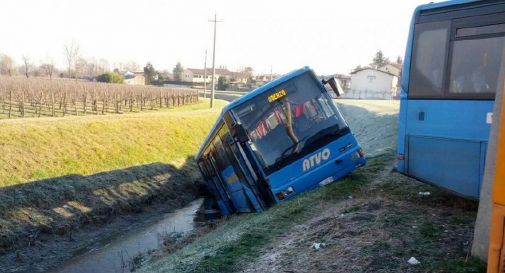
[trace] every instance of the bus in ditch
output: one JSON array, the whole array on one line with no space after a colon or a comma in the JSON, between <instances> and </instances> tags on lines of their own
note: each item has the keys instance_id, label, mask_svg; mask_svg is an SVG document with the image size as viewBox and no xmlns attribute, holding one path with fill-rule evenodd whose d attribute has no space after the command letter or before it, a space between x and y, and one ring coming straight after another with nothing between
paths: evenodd
<instances>
[{"instance_id":1,"label":"bus in ditch","mask_svg":"<svg viewBox=\"0 0 505 273\"><path fill-rule=\"evenodd\" d=\"M482 1L464 0L451 1L421 5L415 10L410 28L401 81L397 166L400 172L424 182L430 183L467 198L478 199L484 171L486 153L496 91L502 88L505 72L505 1L487 0Z\"/></svg>"},{"instance_id":2,"label":"bus in ditch","mask_svg":"<svg viewBox=\"0 0 505 273\"><path fill-rule=\"evenodd\" d=\"M366 163L362 150L324 85L328 83L337 94L339 90L335 78L322 82L309 67L303 67L272 81L248 93L225 106L197 154L195 158L203 176L215 210L219 210L221 215L229 215L233 213L260 212L273 205L291 199L299 194L342 178ZM206 202L206 210L213 207Z\"/></svg>"}]
</instances>

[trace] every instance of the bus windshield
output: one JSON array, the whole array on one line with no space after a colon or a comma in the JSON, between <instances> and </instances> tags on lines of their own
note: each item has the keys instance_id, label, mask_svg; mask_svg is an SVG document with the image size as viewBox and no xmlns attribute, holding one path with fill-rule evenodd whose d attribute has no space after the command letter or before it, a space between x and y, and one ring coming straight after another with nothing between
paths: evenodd
<instances>
[{"instance_id":1,"label":"bus windshield","mask_svg":"<svg viewBox=\"0 0 505 273\"><path fill-rule=\"evenodd\" d=\"M347 125L331 100L320 88L317 84L315 76L309 73L305 73L272 89L268 92L258 95L248 102L233 109L240 123L249 134L250 145L263 167L267 175L332 141L349 132Z\"/></svg>"}]
</instances>

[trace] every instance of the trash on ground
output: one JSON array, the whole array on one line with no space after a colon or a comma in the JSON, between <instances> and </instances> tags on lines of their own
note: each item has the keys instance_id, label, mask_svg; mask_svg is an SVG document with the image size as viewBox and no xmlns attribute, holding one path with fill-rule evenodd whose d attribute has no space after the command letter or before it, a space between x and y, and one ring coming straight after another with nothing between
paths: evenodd
<instances>
[{"instance_id":1,"label":"trash on ground","mask_svg":"<svg viewBox=\"0 0 505 273\"><path fill-rule=\"evenodd\" d=\"M418 194L421 196L430 196L431 194L431 192L419 192Z\"/></svg>"},{"instance_id":2,"label":"trash on ground","mask_svg":"<svg viewBox=\"0 0 505 273\"><path fill-rule=\"evenodd\" d=\"M324 248L326 246L325 243L313 243L313 245L311 247L317 251L318 250L321 248Z\"/></svg>"},{"instance_id":3,"label":"trash on ground","mask_svg":"<svg viewBox=\"0 0 505 273\"><path fill-rule=\"evenodd\" d=\"M409 264L414 265L420 264L420 263L415 257L411 257L408 261Z\"/></svg>"}]
</instances>

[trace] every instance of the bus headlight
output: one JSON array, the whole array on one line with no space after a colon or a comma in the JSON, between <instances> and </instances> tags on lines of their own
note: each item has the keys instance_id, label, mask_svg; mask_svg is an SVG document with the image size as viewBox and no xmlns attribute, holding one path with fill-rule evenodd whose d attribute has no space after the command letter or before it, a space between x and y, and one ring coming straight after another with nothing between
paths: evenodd
<instances>
[{"instance_id":1,"label":"bus headlight","mask_svg":"<svg viewBox=\"0 0 505 273\"><path fill-rule=\"evenodd\" d=\"M287 189L276 194L277 198L280 200L286 199L285 198L293 193L294 193L294 189L292 187L288 187Z\"/></svg>"}]
</instances>

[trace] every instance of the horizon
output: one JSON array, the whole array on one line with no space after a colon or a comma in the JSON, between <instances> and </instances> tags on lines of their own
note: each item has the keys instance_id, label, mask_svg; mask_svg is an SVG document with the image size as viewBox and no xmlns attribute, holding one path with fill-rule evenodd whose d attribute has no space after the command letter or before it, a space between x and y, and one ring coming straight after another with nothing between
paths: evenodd
<instances>
[{"instance_id":1,"label":"horizon","mask_svg":"<svg viewBox=\"0 0 505 273\"><path fill-rule=\"evenodd\" d=\"M223 0L209 2L201 0L190 6L181 2L170 3L159 0L153 0L140 3L132 0L102 2L95 0L87 1L79 0L70 2L62 0L46 1L23 0L5 2L0 24L10 27L0 29L0 35L6 39L0 46L0 54L10 55L19 66L24 55L37 64L52 58L59 69L65 68L63 49L65 44L74 41L79 44L82 58L107 59L111 69L118 68L121 63L136 62L142 69L149 61L158 71L167 70L171 72L176 63L180 61L184 68L203 68L205 51L207 50L207 68L212 66L212 46L213 24L209 22L215 11L222 22L217 25L216 67L225 67L233 71L249 66L253 68L255 74L282 74L307 65L321 75L336 74L347 74L358 65L365 66L370 63L375 53L380 50L393 62L399 56L403 57L412 13L415 7L426 2L417 0L405 1L397 0L382 2L368 1L340 2L319 0L308 5L301 1L289 2L289 12L286 13L285 2L247 1L228 3Z\"/></svg>"}]
</instances>

